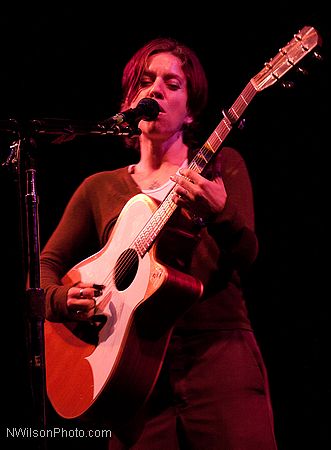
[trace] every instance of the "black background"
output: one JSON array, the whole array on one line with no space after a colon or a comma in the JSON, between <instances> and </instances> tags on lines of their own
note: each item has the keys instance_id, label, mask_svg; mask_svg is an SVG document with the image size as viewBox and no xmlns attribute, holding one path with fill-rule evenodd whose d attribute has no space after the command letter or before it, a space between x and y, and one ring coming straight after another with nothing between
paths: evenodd
<instances>
[{"instance_id":1,"label":"black background","mask_svg":"<svg viewBox=\"0 0 331 450\"><path fill-rule=\"evenodd\" d=\"M245 115L245 127L230 134L227 143L236 147L246 160L252 178L256 207L256 224L260 245L260 253L247 286L248 305L269 373L274 408L276 432L280 450L305 448L324 449L330 446L330 372L328 368L330 307L326 218L329 205L329 143L327 138L329 122L329 31L326 11L320 2L315 2L313 8L269 6L268 10L252 4L225 9L221 4L217 11L206 5L144 4L138 7L103 5L53 7L53 12L30 6L24 10L14 6L0 15L0 148L1 164L8 156L13 137L5 129L9 119L22 121L48 117L101 120L119 111L121 73L126 62L138 48L148 40L157 36L174 36L195 49L206 69L210 84L210 99L201 134L202 144L222 118L221 110L231 105L252 77L305 25L314 26L323 37L322 62L309 57L300 65L309 72L305 76L293 69L286 78L296 83L294 89L283 89L280 82L257 94ZM0 169L1 195L1 231L2 265L0 283L2 308L1 317L3 396L1 441L5 436L5 425L20 426L28 422L31 409L27 363L24 282L26 235L21 239L19 185L14 170L3 165ZM84 177L96 171L117 168L133 156L125 152L117 136L81 136L57 146L49 136L37 136L34 156L37 172L40 244L44 244L57 223L72 192Z\"/></svg>"}]
</instances>

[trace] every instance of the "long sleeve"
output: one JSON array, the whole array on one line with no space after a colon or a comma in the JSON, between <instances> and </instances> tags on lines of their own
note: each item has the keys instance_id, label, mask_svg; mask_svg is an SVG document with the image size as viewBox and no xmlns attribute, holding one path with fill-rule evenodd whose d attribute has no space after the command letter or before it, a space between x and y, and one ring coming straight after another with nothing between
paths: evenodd
<instances>
[{"instance_id":1,"label":"long sleeve","mask_svg":"<svg viewBox=\"0 0 331 450\"><path fill-rule=\"evenodd\" d=\"M193 305L177 323L177 332L200 329L218 329L241 328L250 329L251 325L248 316L242 284L242 277L257 257L258 249L258 242L254 228L254 208L252 187L246 165L241 155L232 148L224 147L221 152L216 163L220 170L227 194L226 206L216 219L201 230L200 240L193 254L191 264L191 274L202 281L204 286L204 294L201 301Z\"/></svg>"},{"instance_id":2,"label":"long sleeve","mask_svg":"<svg viewBox=\"0 0 331 450\"><path fill-rule=\"evenodd\" d=\"M63 276L76 264L100 250L107 242L111 228L128 199L139 192L128 173L127 168L122 168L117 170L98 173L86 178L76 190L67 205L60 221L41 253L41 283L46 295L46 315L48 320L59 321L65 320L68 316L66 301L67 292L70 286L62 283Z\"/></svg>"},{"instance_id":3,"label":"long sleeve","mask_svg":"<svg viewBox=\"0 0 331 450\"><path fill-rule=\"evenodd\" d=\"M216 241L231 265L239 271L248 267L255 261L258 251L258 241L255 232L254 202L251 182L246 165L242 157L238 153L231 149L225 148L220 160L221 164L221 172L228 196L224 209L220 215L211 223L207 227L208 232Z\"/></svg>"},{"instance_id":4,"label":"long sleeve","mask_svg":"<svg viewBox=\"0 0 331 450\"><path fill-rule=\"evenodd\" d=\"M88 198L85 194L85 183L82 184L73 195L68 204L58 225L43 250L41 256L41 280L46 296L46 317L50 320L56 320L65 319L68 314L66 303L67 290L72 286L62 284L61 279L70 268L78 261L87 255L88 248L91 252L98 241L97 235Z\"/></svg>"}]
</instances>

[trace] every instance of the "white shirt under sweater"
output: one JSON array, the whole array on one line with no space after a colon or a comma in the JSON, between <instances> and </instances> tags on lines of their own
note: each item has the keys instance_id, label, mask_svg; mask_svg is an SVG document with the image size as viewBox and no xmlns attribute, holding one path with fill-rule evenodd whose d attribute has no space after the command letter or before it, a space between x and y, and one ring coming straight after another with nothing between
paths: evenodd
<instances>
[{"instance_id":1,"label":"white shirt under sweater","mask_svg":"<svg viewBox=\"0 0 331 450\"><path fill-rule=\"evenodd\" d=\"M160 201L163 201L164 199L171 189L175 184L176 183L169 179L168 181L161 186L158 187L154 189L142 189L142 192L150 197ZM188 163L187 159L186 159L179 168L177 172L176 173L178 174L180 169L188 167ZM129 173L133 173L134 171L134 165L130 165L128 168Z\"/></svg>"}]
</instances>

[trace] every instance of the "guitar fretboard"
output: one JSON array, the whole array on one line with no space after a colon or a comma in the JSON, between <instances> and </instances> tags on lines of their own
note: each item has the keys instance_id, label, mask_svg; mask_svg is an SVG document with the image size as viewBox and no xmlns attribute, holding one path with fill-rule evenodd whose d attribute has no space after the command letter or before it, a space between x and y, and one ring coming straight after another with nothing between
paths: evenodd
<instances>
[{"instance_id":1,"label":"guitar fretboard","mask_svg":"<svg viewBox=\"0 0 331 450\"><path fill-rule=\"evenodd\" d=\"M202 172L218 151L232 128L234 123L238 121L257 92L252 82L250 81L228 111L224 115L224 117L191 161L188 168L198 173ZM175 186L173 186L166 197L138 235L133 244L133 247L142 258L145 255L168 221L177 208L177 206L172 199Z\"/></svg>"}]
</instances>

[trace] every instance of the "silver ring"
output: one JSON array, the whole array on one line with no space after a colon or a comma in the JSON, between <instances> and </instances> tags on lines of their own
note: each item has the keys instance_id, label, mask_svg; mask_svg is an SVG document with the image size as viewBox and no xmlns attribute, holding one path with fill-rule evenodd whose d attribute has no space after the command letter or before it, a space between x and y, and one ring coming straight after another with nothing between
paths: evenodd
<instances>
[{"instance_id":1,"label":"silver ring","mask_svg":"<svg viewBox=\"0 0 331 450\"><path fill-rule=\"evenodd\" d=\"M79 298L82 298L80 299L84 298L84 295L83 288L81 288L79 294Z\"/></svg>"}]
</instances>

